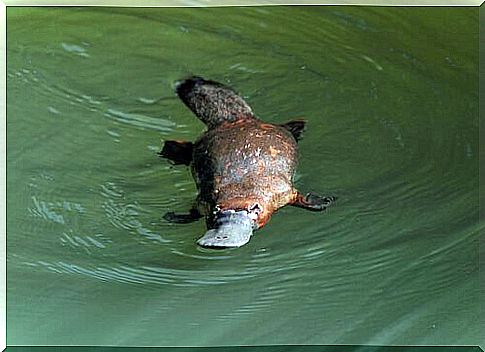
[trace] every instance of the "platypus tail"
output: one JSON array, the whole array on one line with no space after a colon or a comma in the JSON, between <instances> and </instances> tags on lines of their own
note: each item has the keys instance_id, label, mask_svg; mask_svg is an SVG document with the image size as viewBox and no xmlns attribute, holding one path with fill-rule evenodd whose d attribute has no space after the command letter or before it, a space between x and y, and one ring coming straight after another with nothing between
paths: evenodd
<instances>
[{"instance_id":1,"label":"platypus tail","mask_svg":"<svg viewBox=\"0 0 485 352\"><path fill-rule=\"evenodd\" d=\"M210 128L216 126L225 121L235 121L242 118L252 118L254 116L250 107L234 90L218 82L207 80L197 76L193 76L176 83L176 92L179 97L192 112Z\"/></svg>"}]
</instances>

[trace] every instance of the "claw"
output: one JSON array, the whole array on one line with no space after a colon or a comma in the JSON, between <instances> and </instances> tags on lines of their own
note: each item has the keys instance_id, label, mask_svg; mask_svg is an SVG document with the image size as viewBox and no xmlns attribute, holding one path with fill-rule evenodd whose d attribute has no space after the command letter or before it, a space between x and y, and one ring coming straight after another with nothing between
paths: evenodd
<instances>
[{"instance_id":1,"label":"claw","mask_svg":"<svg viewBox=\"0 0 485 352\"><path fill-rule=\"evenodd\" d=\"M299 193L295 201L292 205L304 208L313 211L323 211L337 200L337 197L333 196L319 196L311 192L303 196Z\"/></svg>"}]
</instances>

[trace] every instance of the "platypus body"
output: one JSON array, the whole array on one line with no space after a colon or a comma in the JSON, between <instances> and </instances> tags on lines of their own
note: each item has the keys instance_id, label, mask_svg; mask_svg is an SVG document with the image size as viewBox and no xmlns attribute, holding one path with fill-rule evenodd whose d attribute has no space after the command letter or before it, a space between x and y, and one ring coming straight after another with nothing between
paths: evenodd
<instances>
[{"instance_id":1,"label":"platypus body","mask_svg":"<svg viewBox=\"0 0 485 352\"><path fill-rule=\"evenodd\" d=\"M195 204L189 214L166 213L165 219L180 223L192 221L205 215L208 231L197 242L200 246L216 248L238 247L247 243L255 230L264 226L276 210L288 204L316 211L324 210L335 201L335 197L322 197L312 194L302 195L293 187L293 178L298 161L297 142L306 123L302 120L296 120L280 125L265 123L257 118L243 98L230 88L220 83L194 76L179 82L176 87L176 93L190 110L207 125L208 129L196 142L166 141L160 154L174 163L190 165L199 193Z\"/></svg>"}]
</instances>

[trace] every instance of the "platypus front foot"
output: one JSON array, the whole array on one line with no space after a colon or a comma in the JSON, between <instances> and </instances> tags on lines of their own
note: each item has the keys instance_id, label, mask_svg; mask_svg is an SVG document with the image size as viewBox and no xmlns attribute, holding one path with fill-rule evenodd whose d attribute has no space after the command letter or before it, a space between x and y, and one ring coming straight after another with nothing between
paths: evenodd
<instances>
[{"instance_id":1,"label":"platypus front foot","mask_svg":"<svg viewBox=\"0 0 485 352\"><path fill-rule=\"evenodd\" d=\"M296 199L291 205L298 207L304 208L313 211L323 211L326 209L336 201L337 197L333 196L320 196L310 192L304 196L298 192Z\"/></svg>"},{"instance_id":2,"label":"platypus front foot","mask_svg":"<svg viewBox=\"0 0 485 352\"><path fill-rule=\"evenodd\" d=\"M163 148L158 154L160 156L169 160L175 165L183 164L188 166L192 161L193 143L184 141L177 141L169 140L164 142Z\"/></svg>"},{"instance_id":3,"label":"platypus front foot","mask_svg":"<svg viewBox=\"0 0 485 352\"><path fill-rule=\"evenodd\" d=\"M199 220L202 216L198 210L196 209L191 209L189 213L182 214L178 214L173 212L168 212L162 217L168 222L181 224L190 223Z\"/></svg>"}]
</instances>

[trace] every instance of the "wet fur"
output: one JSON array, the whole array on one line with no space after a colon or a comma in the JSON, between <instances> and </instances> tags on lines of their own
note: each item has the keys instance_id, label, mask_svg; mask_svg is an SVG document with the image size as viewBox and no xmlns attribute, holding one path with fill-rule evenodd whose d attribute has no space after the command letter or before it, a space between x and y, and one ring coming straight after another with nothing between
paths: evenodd
<instances>
[{"instance_id":1,"label":"wet fur","mask_svg":"<svg viewBox=\"0 0 485 352\"><path fill-rule=\"evenodd\" d=\"M193 76L179 83L176 88L176 92L179 97L192 112L210 128L212 128L223 122L232 122L243 117L253 117L252 111L249 105L232 89L218 82L207 80L197 76Z\"/></svg>"},{"instance_id":2,"label":"wet fur","mask_svg":"<svg viewBox=\"0 0 485 352\"><path fill-rule=\"evenodd\" d=\"M248 104L232 89L220 83L193 76L177 84L176 93L189 109L209 127L196 142L166 141L161 154L176 164L190 165L198 188L197 207L188 214L179 217L170 212L168 217L184 222L195 220L204 213L209 230L215 226L218 215L230 211L245 211L254 222L254 228L261 228L276 210L288 204L315 211L321 211L334 202L336 197L320 197L314 194L302 195L293 186L293 178L298 160L297 143L305 127L305 120L295 120L279 125L266 123L256 118Z\"/></svg>"}]
</instances>

